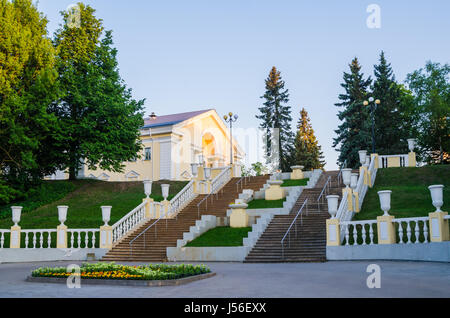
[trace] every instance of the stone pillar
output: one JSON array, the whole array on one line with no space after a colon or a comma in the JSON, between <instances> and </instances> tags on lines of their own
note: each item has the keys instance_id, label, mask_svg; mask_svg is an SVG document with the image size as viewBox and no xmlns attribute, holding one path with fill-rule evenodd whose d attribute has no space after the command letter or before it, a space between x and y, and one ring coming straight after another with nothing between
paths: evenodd
<instances>
[{"instance_id":1,"label":"stone pillar","mask_svg":"<svg viewBox=\"0 0 450 318\"><path fill-rule=\"evenodd\" d=\"M328 219L326 220L327 238L327 246L340 246L341 242L340 237L340 226L339 219L335 218L331 218L333 219Z\"/></svg>"},{"instance_id":2,"label":"stone pillar","mask_svg":"<svg viewBox=\"0 0 450 318\"><path fill-rule=\"evenodd\" d=\"M21 238L21 227L17 225L18 226L12 226L10 230L10 248L20 248Z\"/></svg>"},{"instance_id":3,"label":"stone pillar","mask_svg":"<svg viewBox=\"0 0 450 318\"><path fill-rule=\"evenodd\" d=\"M353 211L357 213L361 212L360 211L359 206L359 193L355 191L353 191L354 203Z\"/></svg>"},{"instance_id":4,"label":"stone pillar","mask_svg":"<svg viewBox=\"0 0 450 318\"><path fill-rule=\"evenodd\" d=\"M408 155L408 166L411 167L416 167L416 153L414 152L409 152Z\"/></svg>"},{"instance_id":5,"label":"stone pillar","mask_svg":"<svg viewBox=\"0 0 450 318\"><path fill-rule=\"evenodd\" d=\"M342 197L347 196L348 204L348 211L353 211L353 192L351 188L349 187L342 189Z\"/></svg>"},{"instance_id":6,"label":"stone pillar","mask_svg":"<svg viewBox=\"0 0 450 318\"><path fill-rule=\"evenodd\" d=\"M112 227L108 225L105 225L100 227L100 248L111 249L113 244L112 229Z\"/></svg>"},{"instance_id":7,"label":"stone pillar","mask_svg":"<svg viewBox=\"0 0 450 318\"><path fill-rule=\"evenodd\" d=\"M277 180L270 180L269 182L268 180L269 188L265 190L265 200L271 201L274 200L280 200L284 198L285 197L285 193L284 189L280 188L283 183L283 181Z\"/></svg>"},{"instance_id":8,"label":"stone pillar","mask_svg":"<svg viewBox=\"0 0 450 318\"><path fill-rule=\"evenodd\" d=\"M63 249L68 248L67 239L67 231L68 227L66 225L60 224L62 225L57 226L57 248L61 248Z\"/></svg>"},{"instance_id":9,"label":"stone pillar","mask_svg":"<svg viewBox=\"0 0 450 318\"><path fill-rule=\"evenodd\" d=\"M143 202L145 202L145 217L146 219L150 219L155 215L154 206L154 201L153 199L149 197L150 198L145 198L144 197Z\"/></svg>"},{"instance_id":10,"label":"stone pillar","mask_svg":"<svg viewBox=\"0 0 450 318\"><path fill-rule=\"evenodd\" d=\"M450 240L449 229L449 221L443 218L449 214L446 212L435 212L429 213L429 217L430 239L431 242L441 242Z\"/></svg>"},{"instance_id":11,"label":"stone pillar","mask_svg":"<svg viewBox=\"0 0 450 318\"><path fill-rule=\"evenodd\" d=\"M291 178L293 180L297 180L304 179L303 171L301 170L305 167L303 166L298 165L296 166L292 166L291 169L292 169Z\"/></svg>"},{"instance_id":12,"label":"stone pillar","mask_svg":"<svg viewBox=\"0 0 450 318\"><path fill-rule=\"evenodd\" d=\"M232 210L232 212L230 216L230 227L235 228L249 227L249 218L247 212L246 214L246 209L248 205L244 203L240 204L230 204L229 206Z\"/></svg>"},{"instance_id":13,"label":"stone pillar","mask_svg":"<svg viewBox=\"0 0 450 318\"><path fill-rule=\"evenodd\" d=\"M375 161L374 166L375 164L375 169L378 169L379 167L379 155L377 154L371 154L371 160Z\"/></svg>"},{"instance_id":14,"label":"stone pillar","mask_svg":"<svg viewBox=\"0 0 450 318\"><path fill-rule=\"evenodd\" d=\"M368 169L367 166L361 166L360 169L360 175L363 175L364 177L364 184L369 186L370 185Z\"/></svg>"},{"instance_id":15,"label":"stone pillar","mask_svg":"<svg viewBox=\"0 0 450 318\"><path fill-rule=\"evenodd\" d=\"M396 233L394 225L393 220L396 217L389 215L385 215L381 216L377 216L377 228L378 240L378 244L396 244Z\"/></svg>"},{"instance_id":16,"label":"stone pillar","mask_svg":"<svg viewBox=\"0 0 450 318\"><path fill-rule=\"evenodd\" d=\"M167 214L169 210L170 202L171 201L165 200L161 202L162 204L162 210L160 215L163 215L165 219L166 218L170 218L169 217Z\"/></svg>"}]
</instances>

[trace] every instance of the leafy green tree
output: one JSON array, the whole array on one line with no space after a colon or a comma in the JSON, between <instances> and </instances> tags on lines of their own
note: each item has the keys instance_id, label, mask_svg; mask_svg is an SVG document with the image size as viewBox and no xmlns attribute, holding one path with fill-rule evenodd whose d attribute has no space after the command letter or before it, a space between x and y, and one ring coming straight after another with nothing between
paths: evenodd
<instances>
[{"instance_id":1,"label":"leafy green tree","mask_svg":"<svg viewBox=\"0 0 450 318\"><path fill-rule=\"evenodd\" d=\"M383 50L380 55L379 64L374 66L374 82L372 86L372 96L381 100L381 104L375 109L375 138L376 152L383 155L400 154L408 151L406 139L413 137L411 131L413 126L410 111L411 104L409 104L408 96L404 95L411 95L404 87L396 82L391 65L387 62Z\"/></svg>"},{"instance_id":2,"label":"leafy green tree","mask_svg":"<svg viewBox=\"0 0 450 318\"><path fill-rule=\"evenodd\" d=\"M324 157L317 139L314 133L307 111L302 107L297 127L298 129L295 141L295 163L299 165L303 165L305 170L318 169L322 169L325 165Z\"/></svg>"},{"instance_id":3,"label":"leafy green tree","mask_svg":"<svg viewBox=\"0 0 450 318\"><path fill-rule=\"evenodd\" d=\"M431 163L450 164L450 78L450 64L441 65L437 63L430 62L426 62L426 66L407 75L407 82L414 95L418 123L419 135L418 139L420 148L426 162Z\"/></svg>"},{"instance_id":4,"label":"leafy green tree","mask_svg":"<svg viewBox=\"0 0 450 318\"><path fill-rule=\"evenodd\" d=\"M6 204L24 196L27 190L39 182L45 174L54 172L56 168L56 159L52 156L56 153L51 150L53 136L52 127L58 124L56 118L49 110L49 106L59 95L57 76L54 65L54 49L51 42L47 37L47 21L30 0L0 0L0 175L0 204Z\"/></svg>"},{"instance_id":5,"label":"leafy green tree","mask_svg":"<svg viewBox=\"0 0 450 318\"><path fill-rule=\"evenodd\" d=\"M266 92L261 98L265 100L262 107L259 108L260 114L255 117L261 121L260 128L266 132L267 142L264 146L266 158L270 157L272 153L272 148L273 138L271 129L275 128L279 130L279 138L278 142L279 148L279 156L280 160L278 168L287 172L294 161L294 134L291 129L291 124L292 120L291 113L291 107L286 104L289 102L289 96L288 89L284 89L285 83L282 79L280 72L273 66L268 77L265 81L265 86Z\"/></svg>"},{"instance_id":6,"label":"leafy green tree","mask_svg":"<svg viewBox=\"0 0 450 318\"><path fill-rule=\"evenodd\" d=\"M335 106L342 108L338 113L338 117L342 122L335 131L337 137L333 139L333 146L339 153L338 164L342 165L345 161L349 168L356 168L359 164L358 150L371 150L371 122L369 118L370 112L369 108L363 106L363 102L367 97L369 88L372 81L370 77L366 79L361 71L361 67L357 58L355 56L350 65L350 73L344 72L343 78L344 82L340 85L344 88L345 92L339 95L340 103L336 103Z\"/></svg>"},{"instance_id":7,"label":"leafy green tree","mask_svg":"<svg viewBox=\"0 0 450 318\"><path fill-rule=\"evenodd\" d=\"M58 145L64 157L64 163L69 171L70 179L75 179L79 169L84 162L91 169L99 168L106 170L119 172L123 170L123 162L132 160L141 149L141 144L139 140L139 129L143 124L143 115L142 111L144 100L137 101L132 99L131 90L127 88L119 74L117 59L117 51L113 46L111 31L107 31L102 39L103 30L102 21L94 16L95 10L79 2L78 6L81 18L78 26L74 27L70 22L71 15L67 12L61 12L65 22L55 35L54 42L57 52L57 64L61 82L65 95L54 104L53 111L59 119L61 129L59 135Z\"/></svg>"}]
</instances>

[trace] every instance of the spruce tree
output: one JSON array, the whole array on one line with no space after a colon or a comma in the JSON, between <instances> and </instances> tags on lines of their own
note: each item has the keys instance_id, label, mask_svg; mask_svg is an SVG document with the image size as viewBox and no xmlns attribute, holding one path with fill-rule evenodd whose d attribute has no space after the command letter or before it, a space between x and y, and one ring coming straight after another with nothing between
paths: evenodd
<instances>
[{"instance_id":1,"label":"spruce tree","mask_svg":"<svg viewBox=\"0 0 450 318\"><path fill-rule=\"evenodd\" d=\"M89 6L78 3L82 19L79 27L72 27L68 22L70 15L66 12L62 12L65 23L56 33L54 42L58 51L57 60L60 79L66 95L55 104L53 111L58 117L61 124L59 144L61 151L65 156L64 160L65 166L69 168L70 179L75 179L79 169L84 162L89 168L94 169L98 167L105 170L120 172L123 168L123 162L134 159L141 148L139 137L139 129L143 124L142 109L144 101L136 101L132 99L131 90L127 88L119 74L117 59L117 51L113 46L111 31L106 32L102 39L103 30L102 21L94 16L95 10Z\"/></svg>"},{"instance_id":2,"label":"spruce tree","mask_svg":"<svg viewBox=\"0 0 450 318\"><path fill-rule=\"evenodd\" d=\"M401 101L404 101L402 94L405 94L405 90L396 82L391 65L386 60L383 50L380 55L379 64L374 66L374 82L372 88L372 96L377 99L380 99L381 103L375 110L375 144L377 153L385 155L406 153L408 150L406 139L410 138L411 121L407 113L407 108L410 107Z\"/></svg>"},{"instance_id":3,"label":"spruce tree","mask_svg":"<svg viewBox=\"0 0 450 318\"><path fill-rule=\"evenodd\" d=\"M358 59L355 56L350 65L350 73L344 72L343 78L344 82L340 85L344 88L345 92L339 95L340 103L336 103L335 106L342 108L338 113L338 117L342 122L335 131L337 137L333 139L333 147L339 152L338 163L341 167L345 161L348 168L357 168L359 164L358 150L371 150L371 130L370 111L369 107L363 106L363 102L367 97L367 91L371 83L371 78L364 79Z\"/></svg>"},{"instance_id":4,"label":"spruce tree","mask_svg":"<svg viewBox=\"0 0 450 318\"><path fill-rule=\"evenodd\" d=\"M299 119L297 128L298 129L295 141L295 163L299 165L303 165L305 170L318 169L322 169L325 165L324 157L322 152L321 147L318 143L307 112L304 108L302 108Z\"/></svg>"},{"instance_id":5,"label":"spruce tree","mask_svg":"<svg viewBox=\"0 0 450 318\"><path fill-rule=\"evenodd\" d=\"M279 133L279 138L278 142L279 148L279 156L280 162L277 168L283 171L289 171L290 167L294 161L294 135L291 129L291 124L292 120L291 113L291 107L286 104L289 102L289 96L288 89L284 89L285 83L282 79L280 72L273 66L268 77L265 81L265 86L266 92L261 98L265 100L262 107L259 108L260 114L255 117L261 120L260 128L266 132L267 142L265 145L265 154L267 159L272 155L272 128L278 129Z\"/></svg>"}]
</instances>

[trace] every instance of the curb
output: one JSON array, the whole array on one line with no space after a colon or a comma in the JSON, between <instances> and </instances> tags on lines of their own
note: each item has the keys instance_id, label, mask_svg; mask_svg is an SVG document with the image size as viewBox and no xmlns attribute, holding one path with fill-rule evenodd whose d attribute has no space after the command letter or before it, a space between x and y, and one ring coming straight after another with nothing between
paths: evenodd
<instances>
[{"instance_id":1,"label":"curb","mask_svg":"<svg viewBox=\"0 0 450 318\"><path fill-rule=\"evenodd\" d=\"M102 279L80 279L80 284L93 285L132 286L143 287L152 287L173 286L177 286L212 277L217 274L213 272L214 273L209 273L187 277L179 279L171 280L124 280ZM25 281L29 282L38 283L50 283L67 284L67 278L36 277L28 276Z\"/></svg>"}]
</instances>

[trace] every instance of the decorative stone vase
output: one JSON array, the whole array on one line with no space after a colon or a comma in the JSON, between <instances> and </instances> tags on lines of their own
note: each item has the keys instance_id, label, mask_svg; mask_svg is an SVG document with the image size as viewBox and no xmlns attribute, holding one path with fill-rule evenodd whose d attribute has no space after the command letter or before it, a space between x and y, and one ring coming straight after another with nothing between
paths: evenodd
<instances>
[{"instance_id":1,"label":"decorative stone vase","mask_svg":"<svg viewBox=\"0 0 450 318\"><path fill-rule=\"evenodd\" d=\"M432 203L436 210L435 212L442 212L441 208L443 204L443 191L444 185L432 185L428 187L430 191L432 199Z\"/></svg>"},{"instance_id":2,"label":"decorative stone vase","mask_svg":"<svg viewBox=\"0 0 450 318\"><path fill-rule=\"evenodd\" d=\"M362 150L358 151L358 152L361 165L364 165L366 161L367 154L367 150Z\"/></svg>"},{"instance_id":3,"label":"decorative stone vase","mask_svg":"<svg viewBox=\"0 0 450 318\"><path fill-rule=\"evenodd\" d=\"M166 201L169 195L169 189L170 185L168 184L161 184L162 194L162 195L164 199L164 201Z\"/></svg>"},{"instance_id":4,"label":"decorative stone vase","mask_svg":"<svg viewBox=\"0 0 450 318\"><path fill-rule=\"evenodd\" d=\"M292 180L296 180L303 179L303 172L304 166L300 165L296 165L291 167L292 170L291 177Z\"/></svg>"},{"instance_id":5,"label":"decorative stone vase","mask_svg":"<svg viewBox=\"0 0 450 318\"><path fill-rule=\"evenodd\" d=\"M61 223L60 225L64 225L65 220L66 222L67 216L68 206L57 206L58 212L58 218Z\"/></svg>"},{"instance_id":6,"label":"decorative stone vase","mask_svg":"<svg viewBox=\"0 0 450 318\"><path fill-rule=\"evenodd\" d=\"M196 178L198 175L198 171L199 165L196 163L192 163L191 166L191 171L194 178Z\"/></svg>"},{"instance_id":7,"label":"decorative stone vase","mask_svg":"<svg viewBox=\"0 0 450 318\"><path fill-rule=\"evenodd\" d=\"M408 145L408 149L409 147L410 152L413 152L415 147L416 141L416 139L407 139Z\"/></svg>"},{"instance_id":8,"label":"decorative stone vase","mask_svg":"<svg viewBox=\"0 0 450 318\"><path fill-rule=\"evenodd\" d=\"M348 168L344 169L342 169L342 176L343 182L346 186L348 188L350 184L351 180L351 177L352 169Z\"/></svg>"},{"instance_id":9,"label":"decorative stone vase","mask_svg":"<svg viewBox=\"0 0 450 318\"><path fill-rule=\"evenodd\" d=\"M12 221L14 222L14 226L18 226L19 221L20 223L21 216L21 212L23 208L24 207L18 206L13 206L11 207L12 211Z\"/></svg>"},{"instance_id":10,"label":"decorative stone vase","mask_svg":"<svg viewBox=\"0 0 450 318\"><path fill-rule=\"evenodd\" d=\"M102 218L105 223L104 226L108 226L108 222L110 221L111 211L112 207L110 206L101 206L102 212Z\"/></svg>"},{"instance_id":11,"label":"decorative stone vase","mask_svg":"<svg viewBox=\"0 0 450 318\"><path fill-rule=\"evenodd\" d=\"M391 207L391 195L392 191L391 190L387 190L383 191L380 191L378 192L380 203L381 210L384 211L384 216L388 216L389 215L388 213Z\"/></svg>"},{"instance_id":12,"label":"decorative stone vase","mask_svg":"<svg viewBox=\"0 0 450 318\"><path fill-rule=\"evenodd\" d=\"M144 185L144 191L147 198L151 195L152 189L152 181L148 180L145 180L143 181Z\"/></svg>"},{"instance_id":13,"label":"decorative stone vase","mask_svg":"<svg viewBox=\"0 0 450 318\"><path fill-rule=\"evenodd\" d=\"M234 203L229 205L229 206L232 210L232 212L230 216L230 227L235 228L249 227L249 218L247 212L246 214L246 209L248 205L244 203Z\"/></svg>"},{"instance_id":14,"label":"decorative stone vase","mask_svg":"<svg viewBox=\"0 0 450 318\"><path fill-rule=\"evenodd\" d=\"M328 195L327 197L326 195L328 206L328 211L331 217L334 218L336 216L338 208L338 202L339 196L337 195Z\"/></svg>"},{"instance_id":15,"label":"decorative stone vase","mask_svg":"<svg viewBox=\"0 0 450 318\"><path fill-rule=\"evenodd\" d=\"M265 190L265 200L271 201L275 200L279 200L283 199L285 195L285 191L280 187L283 183L283 181L279 180L270 180L269 182L268 180L269 188Z\"/></svg>"},{"instance_id":16,"label":"decorative stone vase","mask_svg":"<svg viewBox=\"0 0 450 318\"><path fill-rule=\"evenodd\" d=\"M356 173L351 173L351 178L350 187L354 190L355 190L357 186L358 178L359 175Z\"/></svg>"}]
</instances>

